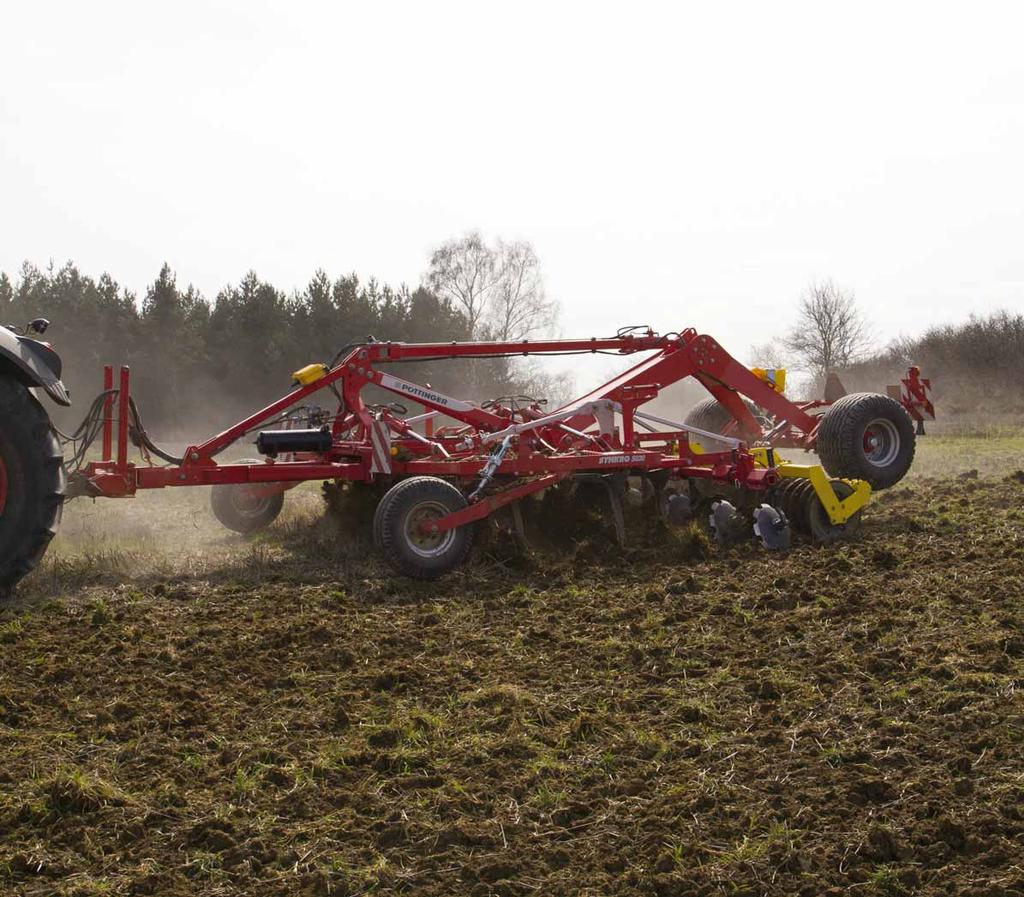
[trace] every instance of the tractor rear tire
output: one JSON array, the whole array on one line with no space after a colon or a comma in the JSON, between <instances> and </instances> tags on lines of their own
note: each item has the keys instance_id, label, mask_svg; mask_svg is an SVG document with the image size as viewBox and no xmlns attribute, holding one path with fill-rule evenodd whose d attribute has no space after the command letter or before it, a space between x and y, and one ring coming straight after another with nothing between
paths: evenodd
<instances>
[{"instance_id":1,"label":"tractor rear tire","mask_svg":"<svg viewBox=\"0 0 1024 897\"><path fill-rule=\"evenodd\" d=\"M889 488L900 481L910 469L915 453L915 430L910 416L899 402L887 396L873 393L855 393L843 397L830 406L822 417L817 436L816 451L824 468L832 477L866 480L874 490Z\"/></svg>"},{"instance_id":2,"label":"tractor rear tire","mask_svg":"<svg viewBox=\"0 0 1024 897\"><path fill-rule=\"evenodd\" d=\"M262 496L254 496L250 494L251 487L245 484L213 485L210 496L211 508L215 517L225 527L239 534L247 535L260 531L274 522L281 512L284 502L284 491ZM246 464L256 464L263 463L258 459L243 459L237 463Z\"/></svg>"},{"instance_id":3,"label":"tractor rear tire","mask_svg":"<svg viewBox=\"0 0 1024 897\"><path fill-rule=\"evenodd\" d=\"M391 488L382 498L375 517L374 536L376 546L388 563L399 573L417 579L431 580L440 577L463 562L472 547L475 528L470 524L435 534L424 533L418 528L422 522L442 517L467 507L467 500L454 485L437 477L419 476L403 480Z\"/></svg>"},{"instance_id":4,"label":"tractor rear tire","mask_svg":"<svg viewBox=\"0 0 1024 897\"><path fill-rule=\"evenodd\" d=\"M38 564L58 528L62 513L66 484L61 447L46 411L26 387L11 378L0 376L0 599L6 598L18 582Z\"/></svg>"}]
</instances>

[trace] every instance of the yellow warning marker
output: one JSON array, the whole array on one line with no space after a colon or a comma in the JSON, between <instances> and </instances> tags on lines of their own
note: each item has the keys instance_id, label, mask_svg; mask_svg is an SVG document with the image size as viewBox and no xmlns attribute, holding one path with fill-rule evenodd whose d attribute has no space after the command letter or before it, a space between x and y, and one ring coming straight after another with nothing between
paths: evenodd
<instances>
[{"instance_id":1,"label":"yellow warning marker","mask_svg":"<svg viewBox=\"0 0 1024 897\"><path fill-rule=\"evenodd\" d=\"M307 386L323 378L327 374L329 369L325 364L319 363L314 363L306 366L293 373L292 377L295 383L300 386Z\"/></svg>"}]
</instances>

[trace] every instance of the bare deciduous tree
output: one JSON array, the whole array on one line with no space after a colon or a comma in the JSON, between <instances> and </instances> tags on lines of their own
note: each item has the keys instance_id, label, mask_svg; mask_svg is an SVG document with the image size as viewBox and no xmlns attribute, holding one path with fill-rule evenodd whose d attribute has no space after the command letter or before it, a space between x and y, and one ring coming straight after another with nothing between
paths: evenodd
<instances>
[{"instance_id":1,"label":"bare deciduous tree","mask_svg":"<svg viewBox=\"0 0 1024 897\"><path fill-rule=\"evenodd\" d=\"M462 313L466 319L469 332L475 336L490 306L497 283L499 269L494 251L485 244L480 233L475 231L459 239L448 240L432 253L425 281L426 285L440 298L450 300Z\"/></svg>"},{"instance_id":2,"label":"bare deciduous tree","mask_svg":"<svg viewBox=\"0 0 1024 897\"><path fill-rule=\"evenodd\" d=\"M774 368L786 368L790 366L784 350L775 342L768 342L752 345L747 352L753 366L769 369Z\"/></svg>"},{"instance_id":3,"label":"bare deciduous tree","mask_svg":"<svg viewBox=\"0 0 1024 897\"><path fill-rule=\"evenodd\" d=\"M575 384L571 371L551 371L545 369L535 362L517 364L515 371L516 381L523 393L532 397L548 399L547 409L552 411L573 399Z\"/></svg>"},{"instance_id":4,"label":"bare deciduous tree","mask_svg":"<svg viewBox=\"0 0 1024 897\"><path fill-rule=\"evenodd\" d=\"M480 233L473 231L459 239L449 240L432 253L424 282L437 295L451 301L465 316L470 333L475 338L488 336L507 341L523 339L551 328L557 316L557 306L546 296L538 258L531 244L525 241L485 243Z\"/></svg>"},{"instance_id":5,"label":"bare deciduous tree","mask_svg":"<svg viewBox=\"0 0 1024 897\"><path fill-rule=\"evenodd\" d=\"M498 275L488 322L498 339L509 341L519 340L550 329L557 315L557 308L546 296L538 258L531 244L521 241L507 244L499 240L496 247Z\"/></svg>"},{"instance_id":6,"label":"bare deciduous tree","mask_svg":"<svg viewBox=\"0 0 1024 897\"><path fill-rule=\"evenodd\" d=\"M785 348L819 376L849 364L861 357L871 344L867 326L856 306L853 294L838 287L831 280L811 284L800 299L797 322L783 341Z\"/></svg>"}]
</instances>

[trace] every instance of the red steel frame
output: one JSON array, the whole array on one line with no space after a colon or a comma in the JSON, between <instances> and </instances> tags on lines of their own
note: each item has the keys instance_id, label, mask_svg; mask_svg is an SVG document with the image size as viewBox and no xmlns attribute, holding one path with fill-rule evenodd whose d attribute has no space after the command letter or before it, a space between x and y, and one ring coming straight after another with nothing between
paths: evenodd
<instances>
[{"instance_id":1,"label":"red steel frame","mask_svg":"<svg viewBox=\"0 0 1024 897\"><path fill-rule=\"evenodd\" d=\"M371 481L379 476L436 475L468 482L480 477L500 442L508 449L493 470L492 488L471 500L469 507L430 525L440 530L482 518L499 507L578 472L663 471L687 477L707 478L755 489L765 489L777 480L774 469L756 466L751 453L738 439L729 451L702 453L690 449L688 429L637 411L664 388L686 377L694 377L735 416L739 437L750 441L766 435L741 398L745 395L779 422L768 434L772 445L813 449L819 418L809 412L825 402L793 403L729 355L714 338L689 329L677 334L629 333L610 338L536 341L425 343L371 342L355 347L316 382L296 388L273 403L204 442L186 448L181 464L138 466L128 460L130 374L127 366L120 369L118 393L108 395L103 407L103 459L84 469L95 494L112 497L133 495L137 490L190 485L261 484L263 489L285 489L307 480ZM649 356L610 381L551 414L535 406L517 412L504 406L481 407L417 385L377 367L409 361L601 352L626 356L649 351ZM344 400L332 422L332 448L322 454L303 454L257 463L218 464L214 456L236 441L332 385ZM360 392L370 384L421 404L429 413L406 420L390 410L366 407ZM458 421L459 425L434 428L433 412ZM105 368L104 389L113 390L114 369ZM416 432L413 423L423 420L427 436ZM613 424L612 410L620 416L621 428ZM670 426L654 431L651 421ZM114 400L117 404L115 456Z\"/></svg>"}]
</instances>

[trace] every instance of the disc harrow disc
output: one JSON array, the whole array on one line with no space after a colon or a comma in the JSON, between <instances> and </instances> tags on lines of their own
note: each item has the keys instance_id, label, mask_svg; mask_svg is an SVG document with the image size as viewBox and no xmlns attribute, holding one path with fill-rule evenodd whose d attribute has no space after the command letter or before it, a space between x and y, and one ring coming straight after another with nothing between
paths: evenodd
<instances>
[{"instance_id":1,"label":"disc harrow disc","mask_svg":"<svg viewBox=\"0 0 1024 897\"><path fill-rule=\"evenodd\" d=\"M843 524L833 524L825 508L821 503L809 479L787 479L777 486L774 495L774 502L783 512L797 531L810 536L818 543L828 544L851 538L859 532L862 520L861 510ZM832 479L831 484L839 500L843 500L854 491L844 480Z\"/></svg>"},{"instance_id":2,"label":"disc harrow disc","mask_svg":"<svg viewBox=\"0 0 1024 897\"><path fill-rule=\"evenodd\" d=\"M781 496L778 502L792 525L801 533L810 534L810 525L807 512L808 504L808 494L814 496L813 487L809 480L799 479L786 480L780 487Z\"/></svg>"},{"instance_id":3,"label":"disc harrow disc","mask_svg":"<svg viewBox=\"0 0 1024 897\"><path fill-rule=\"evenodd\" d=\"M817 496L812 494L813 500L808 507L808 519L812 537L821 544L828 544L852 538L859 533L862 521L862 514L860 509L844 523L840 524L832 523L824 506L817 500ZM853 493L853 488L841 480L835 479L830 481L838 499L843 500Z\"/></svg>"}]
</instances>

